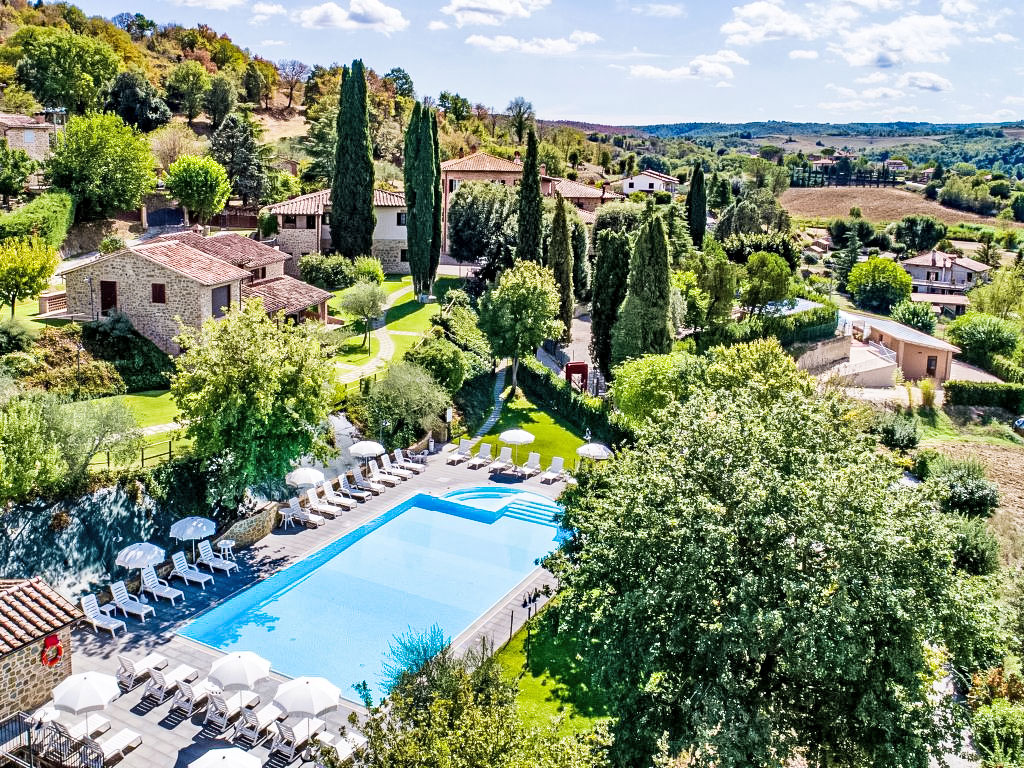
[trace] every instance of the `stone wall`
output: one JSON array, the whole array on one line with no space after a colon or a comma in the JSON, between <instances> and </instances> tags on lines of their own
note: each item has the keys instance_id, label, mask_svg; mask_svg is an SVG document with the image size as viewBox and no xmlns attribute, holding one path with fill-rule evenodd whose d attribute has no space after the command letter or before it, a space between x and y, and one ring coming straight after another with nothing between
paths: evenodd
<instances>
[{"instance_id":1,"label":"stone wall","mask_svg":"<svg viewBox=\"0 0 1024 768\"><path fill-rule=\"evenodd\" d=\"M270 501L265 503L251 516L236 522L216 540L230 539L235 541L236 549L250 546L270 534L277 522L280 505L276 502Z\"/></svg>"},{"instance_id":2,"label":"stone wall","mask_svg":"<svg viewBox=\"0 0 1024 768\"><path fill-rule=\"evenodd\" d=\"M402 251L407 249L407 240L378 240L374 239L372 247L372 255L381 261L385 274L410 274L410 266L406 255L406 260L402 261Z\"/></svg>"},{"instance_id":3,"label":"stone wall","mask_svg":"<svg viewBox=\"0 0 1024 768\"><path fill-rule=\"evenodd\" d=\"M317 229L286 229L281 226L279 216L279 230L277 236L277 242L280 249L284 252L296 257L309 253L320 252L320 245L318 241Z\"/></svg>"},{"instance_id":4,"label":"stone wall","mask_svg":"<svg viewBox=\"0 0 1024 768\"><path fill-rule=\"evenodd\" d=\"M40 639L0 658L0 720L18 712L32 712L51 698L53 688L71 674L71 633L69 627L58 632L64 652L61 662L53 667L47 667L40 660L44 640Z\"/></svg>"},{"instance_id":5,"label":"stone wall","mask_svg":"<svg viewBox=\"0 0 1024 768\"><path fill-rule=\"evenodd\" d=\"M840 335L811 344L796 345L794 351L798 352L796 359L798 369L808 371L819 371L830 367L840 361L849 359L851 347L851 336Z\"/></svg>"}]
</instances>

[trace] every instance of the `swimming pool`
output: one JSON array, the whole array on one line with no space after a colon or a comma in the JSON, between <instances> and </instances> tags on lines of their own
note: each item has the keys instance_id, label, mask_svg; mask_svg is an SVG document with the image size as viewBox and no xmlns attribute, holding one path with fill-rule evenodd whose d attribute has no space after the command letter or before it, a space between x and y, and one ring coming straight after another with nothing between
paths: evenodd
<instances>
[{"instance_id":1,"label":"swimming pool","mask_svg":"<svg viewBox=\"0 0 1024 768\"><path fill-rule=\"evenodd\" d=\"M556 548L559 530L551 520L559 505L542 495L505 488L473 488L452 490L442 497L419 493L297 563L243 591L184 626L179 634L222 651L251 650L270 660L274 670L289 676L322 675L340 687L345 698L357 700L353 685L365 680L377 699L386 694L380 684L381 669L393 637L438 625L448 637L455 638L527 577L536 566L534 561Z\"/></svg>"}]
</instances>

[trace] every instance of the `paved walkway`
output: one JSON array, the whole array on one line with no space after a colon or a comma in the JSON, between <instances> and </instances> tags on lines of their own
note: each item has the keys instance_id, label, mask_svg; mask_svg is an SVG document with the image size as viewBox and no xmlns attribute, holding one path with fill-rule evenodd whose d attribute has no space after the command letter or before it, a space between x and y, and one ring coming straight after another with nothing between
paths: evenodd
<instances>
[{"instance_id":1,"label":"paved walkway","mask_svg":"<svg viewBox=\"0 0 1024 768\"><path fill-rule=\"evenodd\" d=\"M494 406L490 415L474 436L472 442L474 444L487 434L494 425L499 419L505 402L502 396L505 388L506 374L508 368L507 364L503 363L497 372L493 395L494 401Z\"/></svg>"},{"instance_id":2,"label":"paved walkway","mask_svg":"<svg viewBox=\"0 0 1024 768\"><path fill-rule=\"evenodd\" d=\"M340 378L341 383L349 383L357 381L385 366L393 358L395 351L395 345L385 324L373 330L372 334L378 341L378 353L374 358L359 366L352 366L338 362L335 366L344 371ZM412 292L412 286L406 286L389 294L385 307L385 314L401 298ZM394 332L404 335L420 335L413 332Z\"/></svg>"}]
</instances>

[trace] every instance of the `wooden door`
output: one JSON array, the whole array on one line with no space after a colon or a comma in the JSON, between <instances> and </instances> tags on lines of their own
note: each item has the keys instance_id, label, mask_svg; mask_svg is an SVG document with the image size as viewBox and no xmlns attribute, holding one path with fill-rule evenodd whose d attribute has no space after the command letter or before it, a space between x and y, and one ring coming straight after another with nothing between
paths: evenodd
<instances>
[{"instance_id":1,"label":"wooden door","mask_svg":"<svg viewBox=\"0 0 1024 768\"><path fill-rule=\"evenodd\" d=\"M117 285L116 281L100 281L100 308L101 314L106 315L113 310L117 310Z\"/></svg>"}]
</instances>

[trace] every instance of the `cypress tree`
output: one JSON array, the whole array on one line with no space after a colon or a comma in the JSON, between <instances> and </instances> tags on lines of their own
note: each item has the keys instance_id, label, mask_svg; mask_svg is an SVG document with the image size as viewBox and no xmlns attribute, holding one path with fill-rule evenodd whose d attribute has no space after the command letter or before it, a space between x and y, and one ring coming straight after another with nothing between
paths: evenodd
<instances>
[{"instance_id":1,"label":"cypress tree","mask_svg":"<svg viewBox=\"0 0 1024 768\"><path fill-rule=\"evenodd\" d=\"M519 193L519 220L518 239L516 255L517 259L540 262L542 257L542 230L543 210L538 159L538 143L535 131L531 128L528 133L526 153L523 165L523 173Z\"/></svg>"},{"instance_id":2,"label":"cypress tree","mask_svg":"<svg viewBox=\"0 0 1024 768\"><path fill-rule=\"evenodd\" d=\"M686 199L686 207L690 233L694 242L703 242L704 235L706 230L707 212L707 193L704 174L701 162L697 161L694 166Z\"/></svg>"},{"instance_id":3,"label":"cypress tree","mask_svg":"<svg viewBox=\"0 0 1024 768\"><path fill-rule=\"evenodd\" d=\"M673 334L669 322L670 303L669 246L662 219L656 216L644 223L637 234L630 265L626 297L620 309L612 333L612 365L648 354L665 354L671 351Z\"/></svg>"},{"instance_id":4,"label":"cypress tree","mask_svg":"<svg viewBox=\"0 0 1024 768\"><path fill-rule=\"evenodd\" d=\"M337 121L337 136L335 170L331 193L330 229L333 249L349 258L371 254L376 221L373 207L374 173L369 126L368 100L364 66L361 60L354 60L351 67L343 69Z\"/></svg>"},{"instance_id":5,"label":"cypress tree","mask_svg":"<svg viewBox=\"0 0 1024 768\"><path fill-rule=\"evenodd\" d=\"M598 234L596 242L596 261L593 278L593 294L591 310L591 335L590 353L595 365L606 378L610 375L611 360L612 330L618 317L618 311L625 297L630 265L630 244L628 235L614 230L603 230Z\"/></svg>"},{"instance_id":6,"label":"cypress tree","mask_svg":"<svg viewBox=\"0 0 1024 768\"><path fill-rule=\"evenodd\" d=\"M431 290L439 264L441 248L441 208L443 199L441 185L440 156L437 117L436 111L428 110L427 117L430 134L430 178L433 199L432 220L432 235L428 265L428 280L427 291Z\"/></svg>"},{"instance_id":7,"label":"cypress tree","mask_svg":"<svg viewBox=\"0 0 1024 768\"><path fill-rule=\"evenodd\" d=\"M559 318L564 326L562 340L565 344L571 342L572 336L571 328L575 306L573 284L573 254L570 239L570 234L563 196L556 193L556 205L552 225L552 230L548 256L549 264L559 288Z\"/></svg>"},{"instance_id":8,"label":"cypress tree","mask_svg":"<svg viewBox=\"0 0 1024 768\"><path fill-rule=\"evenodd\" d=\"M416 102L405 138L405 160L404 171L409 259L415 293L419 295L430 292L439 261L441 233L440 224L440 173L436 113Z\"/></svg>"}]
</instances>

